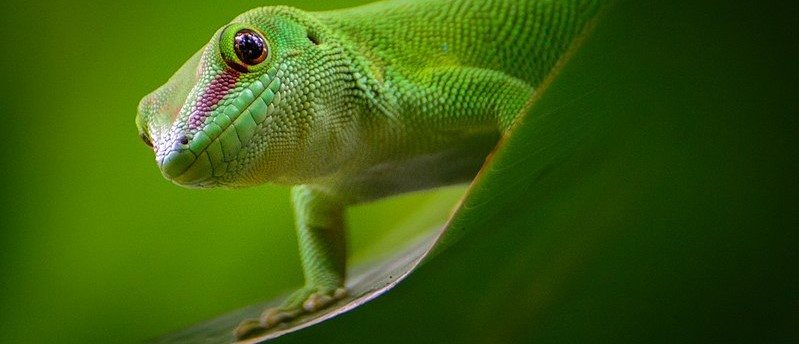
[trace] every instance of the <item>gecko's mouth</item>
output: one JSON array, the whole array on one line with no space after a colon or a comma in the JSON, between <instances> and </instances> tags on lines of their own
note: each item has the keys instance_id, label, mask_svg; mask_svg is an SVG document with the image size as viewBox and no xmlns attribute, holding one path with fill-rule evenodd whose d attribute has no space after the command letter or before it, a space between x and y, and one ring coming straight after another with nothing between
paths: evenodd
<instances>
[{"instance_id":1,"label":"gecko's mouth","mask_svg":"<svg viewBox=\"0 0 799 344\"><path fill-rule=\"evenodd\" d=\"M213 175L213 167L208 154L204 152L198 156L188 149L182 150L173 150L165 156L158 160L158 164L164 177L180 185L187 186L199 186L203 183L211 179Z\"/></svg>"},{"instance_id":2,"label":"gecko's mouth","mask_svg":"<svg viewBox=\"0 0 799 344\"><path fill-rule=\"evenodd\" d=\"M260 80L254 82L234 100L206 121L204 126L188 136L182 135L176 139L171 150L157 160L162 173L168 179L183 186L203 186L222 176L235 165L241 157L242 149L256 133L259 128L270 124L273 119L274 106L272 102L279 98L280 80L267 74L261 76Z\"/></svg>"}]
</instances>

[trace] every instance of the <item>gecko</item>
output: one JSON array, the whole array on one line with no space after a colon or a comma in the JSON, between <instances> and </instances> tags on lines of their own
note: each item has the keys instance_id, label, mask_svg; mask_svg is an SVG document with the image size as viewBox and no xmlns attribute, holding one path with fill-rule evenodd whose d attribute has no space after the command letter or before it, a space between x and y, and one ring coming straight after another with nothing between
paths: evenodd
<instances>
[{"instance_id":1,"label":"gecko","mask_svg":"<svg viewBox=\"0 0 799 344\"><path fill-rule=\"evenodd\" d=\"M345 209L350 206L408 192L467 182L475 176L498 141L510 132L517 118L530 106L532 97L601 7L600 0L389 0L341 10L310 12L287 6L260 7L243 13L221 28L166 83L140 100L135 122L141 139L152 149L162 176L178 185L194 188L225 187L234 188L270 183L290 186L305 285L290 295L281 306L265 310L259 318L245 320L233 331L242 340L330 305L346 296L346 272Z\"/></svg>"}]
</instances>

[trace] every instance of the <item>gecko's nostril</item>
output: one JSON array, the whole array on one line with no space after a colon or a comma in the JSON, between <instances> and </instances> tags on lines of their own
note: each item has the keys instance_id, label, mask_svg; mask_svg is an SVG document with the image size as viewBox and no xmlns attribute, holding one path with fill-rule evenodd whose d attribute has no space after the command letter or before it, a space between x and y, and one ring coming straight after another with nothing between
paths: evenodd
<instances>
[{"instance_id":1,"label":"gecko's nostril","mask_svg":"<svg viewBox=\"0 0 799 344\"><path fill-rule=\"evenodd\" d=\"M183 135L178 138L178 142L182 145L187 145L189 142L189 140L187 136L185 135Z\"/></svg>"}]
</instances>

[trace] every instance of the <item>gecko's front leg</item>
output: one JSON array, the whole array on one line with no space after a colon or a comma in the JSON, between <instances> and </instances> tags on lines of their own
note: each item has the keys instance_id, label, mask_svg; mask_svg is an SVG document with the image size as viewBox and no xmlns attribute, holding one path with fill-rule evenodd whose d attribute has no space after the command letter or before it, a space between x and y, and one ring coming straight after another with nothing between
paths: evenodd
<instances>
[{"instance_id":1,"label":"gecko's front leg","mask_svg":"<svg viewBox=\"0 0 799 344\"><path fill-rule=\"evenodd\" d=\"M242 339L256 335L274 326L294 319L304 313L311 313L325 307L346 296L344 285L346 270L346 249L344 221L344 204L341 199L330 193L307 185L292 187L292 199L295 211L297 234L305 280L305 286L291 294L280 307L267 309L259 319L248 319L241 323L235 331L237 338Z\"/></svg>"}]
</instances>

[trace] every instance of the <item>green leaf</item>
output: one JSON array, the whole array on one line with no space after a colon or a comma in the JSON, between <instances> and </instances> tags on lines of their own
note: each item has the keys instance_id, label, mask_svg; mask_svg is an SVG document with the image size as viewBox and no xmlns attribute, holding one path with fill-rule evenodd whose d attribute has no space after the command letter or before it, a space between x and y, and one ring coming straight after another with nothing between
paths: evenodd
<instances>
[{"instance_id":1,"label":"green leaf","mask_svg":"<svg viewBox=\"0 0 799 344\"><path fill-rule=\"evenodd\" d=\"M797 107L793 88L796 60L783 50L790 36L784 9L731 3L620 2L604 13L594 30L539 95L529 113L484 168L441 236L445 246L386 294L345 313L341 307L333 312L339 316L276 340L283 343L444 342L682 342L705 341L796 342L797 306L796 231L799 213L797 206ZM370 266L378 271L361 285L368 298L385 293L382 286L415 267L432 241L427 239L400 256ZM265 305L260 305L175 335L159 343L195 342L230 329L240 316L256 314ZM227 333L212 343L228 341ZM380 270L392 264L398 270Z\"/></svg>"}]
</instances>

